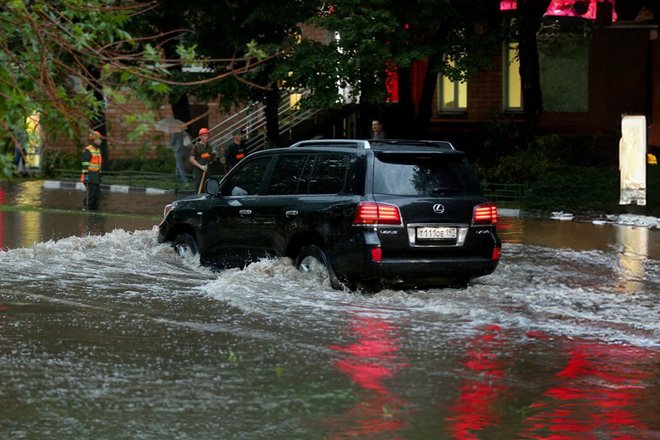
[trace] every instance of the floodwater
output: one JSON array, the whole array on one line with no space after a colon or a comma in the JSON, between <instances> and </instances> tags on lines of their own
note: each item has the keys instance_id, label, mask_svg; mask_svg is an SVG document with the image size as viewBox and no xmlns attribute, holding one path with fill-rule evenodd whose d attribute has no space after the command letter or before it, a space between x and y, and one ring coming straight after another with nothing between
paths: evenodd
<instances>
[{"instance_id":1,"label":"floodwater","mask_svg":"<svg viewBox=\"0 0 660 440\"><path fill-rule=\"evenodd\" d=\"M116 204L144 217L79 213L68 204L61 213L55 205L82 195L59 190L42 190L40 212L0 211L5 250L0 255L0 439L348 439L659 439L660 431L660 230L535 219L503 219L500 230L504 242L502 263L493 275L475 280L468 288L381 292L369 295L332 290L319 274L300 274L288 260L262 261L241 270L212 271L177 256L169 246L157 244L154 226L158 217L167 196L125 195ZM34 226L26 227L21 214L34 215ZM89 223L92 218L103 217L101 226ZM18 200L8 191L6 200Z\"/></svg>"}]
</instances>

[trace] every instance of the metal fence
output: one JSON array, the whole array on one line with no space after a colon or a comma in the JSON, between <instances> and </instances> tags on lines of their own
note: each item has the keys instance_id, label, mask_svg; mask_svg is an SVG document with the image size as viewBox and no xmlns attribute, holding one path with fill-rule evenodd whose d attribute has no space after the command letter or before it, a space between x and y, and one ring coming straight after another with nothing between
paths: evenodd
<instances>
[{"instance_id":1,"label":"metal fence","mask_svg":"<svg viewBox=\"0 0 660 440\"><path fill-rule=\"evenodd\" d=\"M110 185L125 185L131 187L140 187L166 189L175 191L192 189L192 183L187 185L178 180L173 173L161 173L137 171L105 171L103 174L103 183ZM514 184L487 182L482 182L481 187L484 194L487 198L502 207L516 208L520 208L529 190L527 185L523 184ZM78 181L80 177L80 171L72 170L55 170L55 177L61 180L68 181ZM189 182L193 182L192 174L188 176Z\"/></svg>"},{"instance_id":2,"label":"metal fence","mask_svg":"<svg viewBox=\"0 0 660 440\"><path fill-rule=\"evenodd\" d=\"M516 208L520 208L529 191L528 186L524 184L510 184L504 183L482 182L481 185L482 190L485 196L491 201L502 207Z\"/></svg>"}]
</instances>

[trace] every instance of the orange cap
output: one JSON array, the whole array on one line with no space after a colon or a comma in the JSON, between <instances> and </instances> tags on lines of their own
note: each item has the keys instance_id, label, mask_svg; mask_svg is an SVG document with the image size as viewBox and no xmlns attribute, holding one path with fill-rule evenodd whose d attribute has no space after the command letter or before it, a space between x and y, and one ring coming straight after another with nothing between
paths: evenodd
<instances>
[{"instance_id":1,"label":"orange cap","mask_svg":"<svg viewBox=\"0 0 660 440\"><path fill-rule=\"evenodd\" d=\"M204 134L208 134L209 132L210 131L206 128L201 128L198 133L199 137L200 136Z\"/></svg>"}]
</instances>

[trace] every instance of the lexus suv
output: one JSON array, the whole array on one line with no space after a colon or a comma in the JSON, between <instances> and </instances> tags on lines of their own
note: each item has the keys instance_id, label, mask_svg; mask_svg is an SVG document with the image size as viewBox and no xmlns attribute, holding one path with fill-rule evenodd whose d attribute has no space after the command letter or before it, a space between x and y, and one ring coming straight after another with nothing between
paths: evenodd
<instances>
[{"instance_id":1,"label":"lexus suv","mask_svg":"<svg viewBox=\"0 0 660 440\"><path fill-rule=\"evenodd\" d=\"M221 181L207 180L204 193L185 198L166 206L159 228L159 242L169 242L181 253L197 254L203 264L221 268L243 266L262 257L289 257L303 272L318 262L326 270L334 287L362 288L370 290L386 287L406 287L465 286L473 278L493 273L500 259L501 242L496 233L497 207L485 199L463 153L445 141L370 140L323 140L300 141L288 148L272 149L253 153L238 164Z\"/></svg>"}]
</instances>

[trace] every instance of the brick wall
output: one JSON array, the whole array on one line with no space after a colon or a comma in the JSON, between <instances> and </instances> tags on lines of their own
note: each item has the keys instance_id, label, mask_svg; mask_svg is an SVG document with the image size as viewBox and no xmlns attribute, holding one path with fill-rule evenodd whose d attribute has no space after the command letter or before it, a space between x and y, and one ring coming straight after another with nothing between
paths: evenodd
<instances>
[{"instance_id":1,"label":"brick wall","mask_svg":"<svg viewBox=\"0 0 660 440\"><path fill-rule=\"evenodd\" d=\"M151 110L143 103L127 95L128 99L126 103L109 103L106 109L106 121L108 152L110 159L125 159L136 155L153 152L156 146L169 145L170 135L153 129L136 138L129 137L136 124L127 123L126 116L146 114L153 111L155 121L165 118L173 118L171 107L166 100L155 110ZM204 127L212 128L218 125L229 115L238 110L238 108L233 108L228 112L221 111L217 102L197 102L191 97L191 111L193 120L198 116L203 116L190 125L190 134L195 137L199 128ZM50 151L60 151L71 154L78 154L87 143L87 131L72 139L62 135L48 137L45 150L46 154Z\"/></svg>"}]
</instances>

